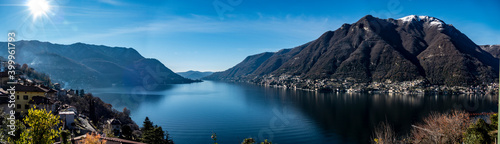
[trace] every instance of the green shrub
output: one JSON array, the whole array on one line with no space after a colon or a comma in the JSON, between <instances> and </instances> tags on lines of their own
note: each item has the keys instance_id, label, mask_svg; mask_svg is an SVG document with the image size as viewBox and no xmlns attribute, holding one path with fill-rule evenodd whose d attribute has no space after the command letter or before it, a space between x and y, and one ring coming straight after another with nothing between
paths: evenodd
<instances>
[{"instance_id":1,"label":"green shrub","mask_svg":"<svg viewBox=\"0 0 500 144\"><path fill-rule=\"evenodd\" d=\"M64 144L69 144L69 141L68 141L70 137L71 133L67 130L62 130L60 134L61 136L61 141L62 139L61 143Z\"/></svg>"},{"instance_id":2,"label":"green shrub","mask_svg":"<svg viewBox=\"0 0 500 144\"><path fill-rule=\"evenodd\" d=\"M489 135L488 136L488 131L492 128L482 119L478 119L475 124L473 124L467 129L465 134L464 135L464 143L471 144L482 144L491 142L491 139Z\"/></svg>"},{"instance_id":3,"label":"green shrub","mask_svg":"<svg viewBox=\"0 0 500 144\"><path fill-rule=\"evenodd\" d=\"M490 116L491 125L490 123L491 128L491 132L490 130L489 134L493 141L494 140L497 138L498 128L498 114L492 114L494 115L490 115Z\"/></svg>"},{"instance_id":4,"label":"green shrub","mask_svg":"<svg viewBox=\"0 0 500 144\"><path fill-rule=\"evenodd\" d=\"M492 129L497 129L498 127L498 114L492 114L490 117L491 125Z\"/></svg>"},{"instance_id":5,"label":"green shrub","mask_svg":"<svg viewBox=\"0 0 500 144\"><path fill-rule=\"evenodd\" d=\"M471 144L481 144L486 142L485 138L485 134L484 136L478 129L469 129L466 132L465 136L464 134L464 143Z\"/></svg>"}]
</instances>

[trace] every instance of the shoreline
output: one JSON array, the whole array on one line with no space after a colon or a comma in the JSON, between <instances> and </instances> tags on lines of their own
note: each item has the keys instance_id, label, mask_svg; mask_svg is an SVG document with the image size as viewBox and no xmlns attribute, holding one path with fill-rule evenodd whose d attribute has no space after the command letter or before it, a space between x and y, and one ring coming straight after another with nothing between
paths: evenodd
<instances>
[{"instance_id":1,"label":"shoreline","mask_svg":"<svg viewBox=\"0 0 500 144\"><path fill-rule=\"evenodd\" d=\"M268 87L287 89L308 91L329 93L334 92L357 93L370 93L413 94L442 94L446 95L463 94L480 94L485 95L487 94L498 95L499 91L499 83L488 83L477 85L459 86L437 85L432 85L423 80L419 80L396 82L387 81L385 82L380 82L358 83L352 80L327 79L317 80L309 80L311 79L304 80L294 79L295 81L288 79L275 79L272 77L265 79L255 79L251 80L235 79L229 79L215 80L215 81L238 82L251 84Z\"/></svg>"}]
</instances>

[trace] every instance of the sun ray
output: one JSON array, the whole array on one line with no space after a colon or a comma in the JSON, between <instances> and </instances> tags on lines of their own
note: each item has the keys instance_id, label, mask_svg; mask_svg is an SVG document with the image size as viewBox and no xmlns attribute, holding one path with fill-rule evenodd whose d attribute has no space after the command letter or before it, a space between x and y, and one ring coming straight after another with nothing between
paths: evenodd
<instances>
[{"instance_id":1,"label":"sun ray","mask_svg":"<svg viewBox=\"0 0 500 144\"><path fill-rule=\"evenodd\" d=\"M26 4L26 5L29 9L34 20L38 19L40 17L45 17L49 16L47 15L51 10L51 6L47 0L29 0Z\"/></svg>"}]
</instances>

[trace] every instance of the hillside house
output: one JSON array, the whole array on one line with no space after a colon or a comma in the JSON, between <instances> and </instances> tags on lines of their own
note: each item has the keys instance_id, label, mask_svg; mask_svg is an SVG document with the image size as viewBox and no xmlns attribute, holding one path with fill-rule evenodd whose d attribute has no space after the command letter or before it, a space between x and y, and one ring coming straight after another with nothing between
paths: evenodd
<instances>
[{"instance_id":1,"label":"hillside house","mask_svg":"<svg viewBox=\"0 0 500 144\"><path fill-rule=\"evenodd\" d=\"M75 126L74 119L75 121L75 116L76 116L75 112L71 111L62 111L60 112L59 113L60 119L63 121L64 125L65 128L69 129L73 129Z\"/></svg>"}]
</instances>

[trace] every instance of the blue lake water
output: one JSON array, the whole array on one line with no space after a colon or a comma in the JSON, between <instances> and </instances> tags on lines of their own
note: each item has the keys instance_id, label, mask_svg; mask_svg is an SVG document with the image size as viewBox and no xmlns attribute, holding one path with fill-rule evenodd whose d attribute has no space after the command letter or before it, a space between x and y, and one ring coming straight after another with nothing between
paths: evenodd
<instances>
[{"instance_id":1,"label":"blue lake water","mask_svg":"<svg viewBox=\"0 0 500 144\"><path fill-rule=\"evenodd\" d=\"M211 134L216 131L219 144L229 144L240 143L245 138L251 137L260 141L267 139L277 144L308 143L320 144L325 143L369 143L374 129L380 122L387 121L393 125L397 131L405 133L409 131L411 124L418 122L432 111L442 112L454 109L459 109L471 112L497 112L497 97L489 96L465 95L449 96L427 95L373 94L323 93L265 87L251 84L207 81L199 83L174 85L163 91L148 92L142 87L97 89L91 90L94 95L113 105L119 111L126 107L131 110L131 117L141 127L146 115L155 124L161 126L168 131L176 144L212 143Z\"/></svg>"}]
</instances>

